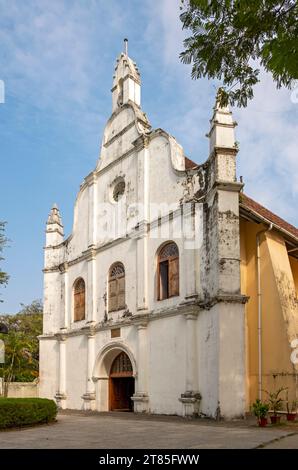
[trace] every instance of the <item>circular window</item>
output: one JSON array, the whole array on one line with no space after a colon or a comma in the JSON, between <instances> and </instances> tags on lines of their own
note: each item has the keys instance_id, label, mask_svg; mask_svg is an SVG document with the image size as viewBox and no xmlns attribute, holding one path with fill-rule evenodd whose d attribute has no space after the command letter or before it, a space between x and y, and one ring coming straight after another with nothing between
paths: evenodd
<instances>
[{"instance_id":1,"label":"circular window","mask_svg":"<svg viewBox=\"0 0 298 470\"><path fill-rule=\"evenodd\" d=\"M113 191L113 200L117 202L123 195L125 191L125 183L124 179L121 178L115 185Z\"/></svg>"}]
</instances>

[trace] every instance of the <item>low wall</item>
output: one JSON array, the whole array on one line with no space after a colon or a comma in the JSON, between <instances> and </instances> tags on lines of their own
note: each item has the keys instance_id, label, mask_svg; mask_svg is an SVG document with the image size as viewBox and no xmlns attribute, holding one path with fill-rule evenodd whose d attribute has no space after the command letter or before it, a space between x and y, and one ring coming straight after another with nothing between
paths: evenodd
<instances>
[{"instance_id":1,"label":"low wall","mask_svg":"<svg viewBox=\"0 0 298 470\"><path fill-rule=\"evenodd\" d=\"M39 396L38 393L38 383L34 382L12 382L9 386L8 393L8 397L13 398L34 398ZM0 396L2 393L2 385L0 381Z\"/></svg>"}]
</instances>

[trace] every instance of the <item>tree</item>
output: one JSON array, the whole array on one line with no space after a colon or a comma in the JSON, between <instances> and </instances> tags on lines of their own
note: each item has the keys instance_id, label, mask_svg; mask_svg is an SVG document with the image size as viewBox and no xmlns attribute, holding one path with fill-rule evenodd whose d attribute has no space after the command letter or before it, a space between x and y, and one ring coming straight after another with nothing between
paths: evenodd
<instances>
[{"instance_id":1,"label":"tree","mask_svg":"<svg viewBox=\"0 0 298 470\"><path fill-rule=\"evenodd\" d=\"M4 394L7 395L10 383L13 381L32 381L38 377L39 365L39 344L38 337L42 332L42 304L40 300L36 300L28 305L21 304L22 308L16 315L4 315L0 316L0 322L5 324L8 329L8 334L4 335L0 335L0 339L4 340L5 348L5 364L0 365L0 375L4 380Z\"/></svg>"},{"instance_id":2,"label":"tree","mask_svg":"<svg viewBox=\"0 0 298 470\"><path fill-rule=\"evenodd\" d=\"M4 396L7 397L10 383L19 375L28 377L36 377L34 370L34 366L32 352L32 345L24 333L13 331L10 331L5 339L5 362L2 366L1 375L4 380Z\"/></svg>"},{"instance_id":3,"label":"tree","mask_svg":"<svg viewBox=\"0 0 298 470\"><path fill-rule=\"evenodd\" d=\"M191 31L191 35L183 41L185 50L180 54L182 62L188 64L192 64L192 78L197 79L203 77L219 80L223 83L218 96L221 107L229 104L240 106L247 106L247 101L253 97L253 88L259 80L260 69L254 67L254 63L258 61L266 71L271 73L278 88L282 87L291 88L298 77L298 0L286 0L282 1L268 0L181 0L181 13L180 18L183 24L183 28Z\"/></svg>"},{"instance_id":4,"label":"tree","mask_svg":"<svg viewBox=\"0 0 298 470\"><path fill-rule=\"evenodd\" d=\"M4 259L1 255L5 246L6 246L7 241L8 241L5 235L5 222L0 221L0 261L3 261ZM6 285L8 281L9 277L7 273L1 270L1 267L0 269L0 285ZM1 298L0 301L1 302L2 302Z\"/></svg>"}]
</instances>

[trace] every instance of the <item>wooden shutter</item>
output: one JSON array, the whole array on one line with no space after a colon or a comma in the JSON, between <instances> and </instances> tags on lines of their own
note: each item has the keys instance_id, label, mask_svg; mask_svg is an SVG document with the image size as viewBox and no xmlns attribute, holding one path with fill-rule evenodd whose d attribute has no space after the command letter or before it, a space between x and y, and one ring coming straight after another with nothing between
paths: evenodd
<instances>
[{"instance_id":1,"label":"wooden shutter","mask_svg":"<svg viewBox=\"0 0 298 470\"><path fill-rule=\"evenodd\" d=\"M80 279L76 281L74 289L74 321L80 321L84 319L85 319L85 285L84 281L81 277Z\"/></svg>"},{"instance_id":2,"label":"wooden shutter","mask_svg":"<svg viewBox=\"0 0 298 470\"><path fill-rule=\"evenodd\" d=\"M175 242L169 242L164 245L160 251L159 255L158 280L159 284L158 287L159 301L173 296L179 295L179 251Z\"/></svg>"},{"instance_id":3,"label":"wooden shutter","mask_svg":"<svg viewBox=\"0 0 298 470\"><path fill-rule=\"evenodd\" d=\"M118 309L126 308L125 307L125 275L117 280L118 284Z\"/></svg>"},{"instance_id":4,"label":"wooden shutter","mask_svg":"<svg viewBox=\"0 0 298 470\"><path fill-rule=\"evenodd\" d=\"M80 293L80 320L83 320L85 317L85 290Z\"/></svg>"},{"instance_id":5,"label":"wooden shutter","mask_svg":"<svg viewBox=\"0 0 298 470\"><path fill-rule=\"evenodd\" d=\"M179 295L179 257L175 258L169 259L169 297Z\"/></svg>"},{"instance_id":6,"label":"wooden shutter","mask_svg":"<svg viewBox=\"0 0 298 470\"><path fill-rule=\"evenodd\" d=\"M125 308L125 272L124 267L122 263L116 263L110 268L110 272L109 277L110 275L109 286L109 312Z\"/></svg>"},{"instance_id":7,"label":"wooden shutter","mask_svg":"<svg viewBox=\"0 0 298 470\"><path fill-rule=\"evenodd\" d=\"M79 311L79 295L80 295L79 293L75 293L74 296L74 321L78 321Z\"/></svg>"},{"instance_id":8,"label":"wooden shutter","mask_svg":"<svg viewBox=\"0 0 298 470\"><path fill-rule=\"evenodd\" d=\"M117 286L117 279L111 279L109 282L109 311L113 311L117 310L118 306Z\"/></svg>"}]
</instances>

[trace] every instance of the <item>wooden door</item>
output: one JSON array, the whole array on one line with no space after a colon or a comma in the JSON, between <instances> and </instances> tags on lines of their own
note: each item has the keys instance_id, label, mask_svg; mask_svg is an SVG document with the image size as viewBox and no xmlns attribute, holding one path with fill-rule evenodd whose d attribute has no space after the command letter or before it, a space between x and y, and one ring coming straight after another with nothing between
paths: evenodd
<instances>
[{"instance_id":1,"label":"wooden door","mask_svg":"<svg viewBox=\"0 0 298 470\"><path fill-rule=\"evenodd\" d=\"M109 401L110 405L109 407L111 411L115 410L122 411L133 411L133 403L131 398L134 393L134 382L132 365L129 358L126 353L122 351L114 360L112 364L110 372L109 385Z\"/></svg>"},{"instance_id":2,"label":"wooden door","mask_svg":"<svg viewBox=\"0 0 298 470\"><path fill-rule=\"evenodd\" d=\"M131 398L134 393L134 379L131 377L110 377L110 411L133 411L133 404Z\"/></svg>"}]
</instances>

